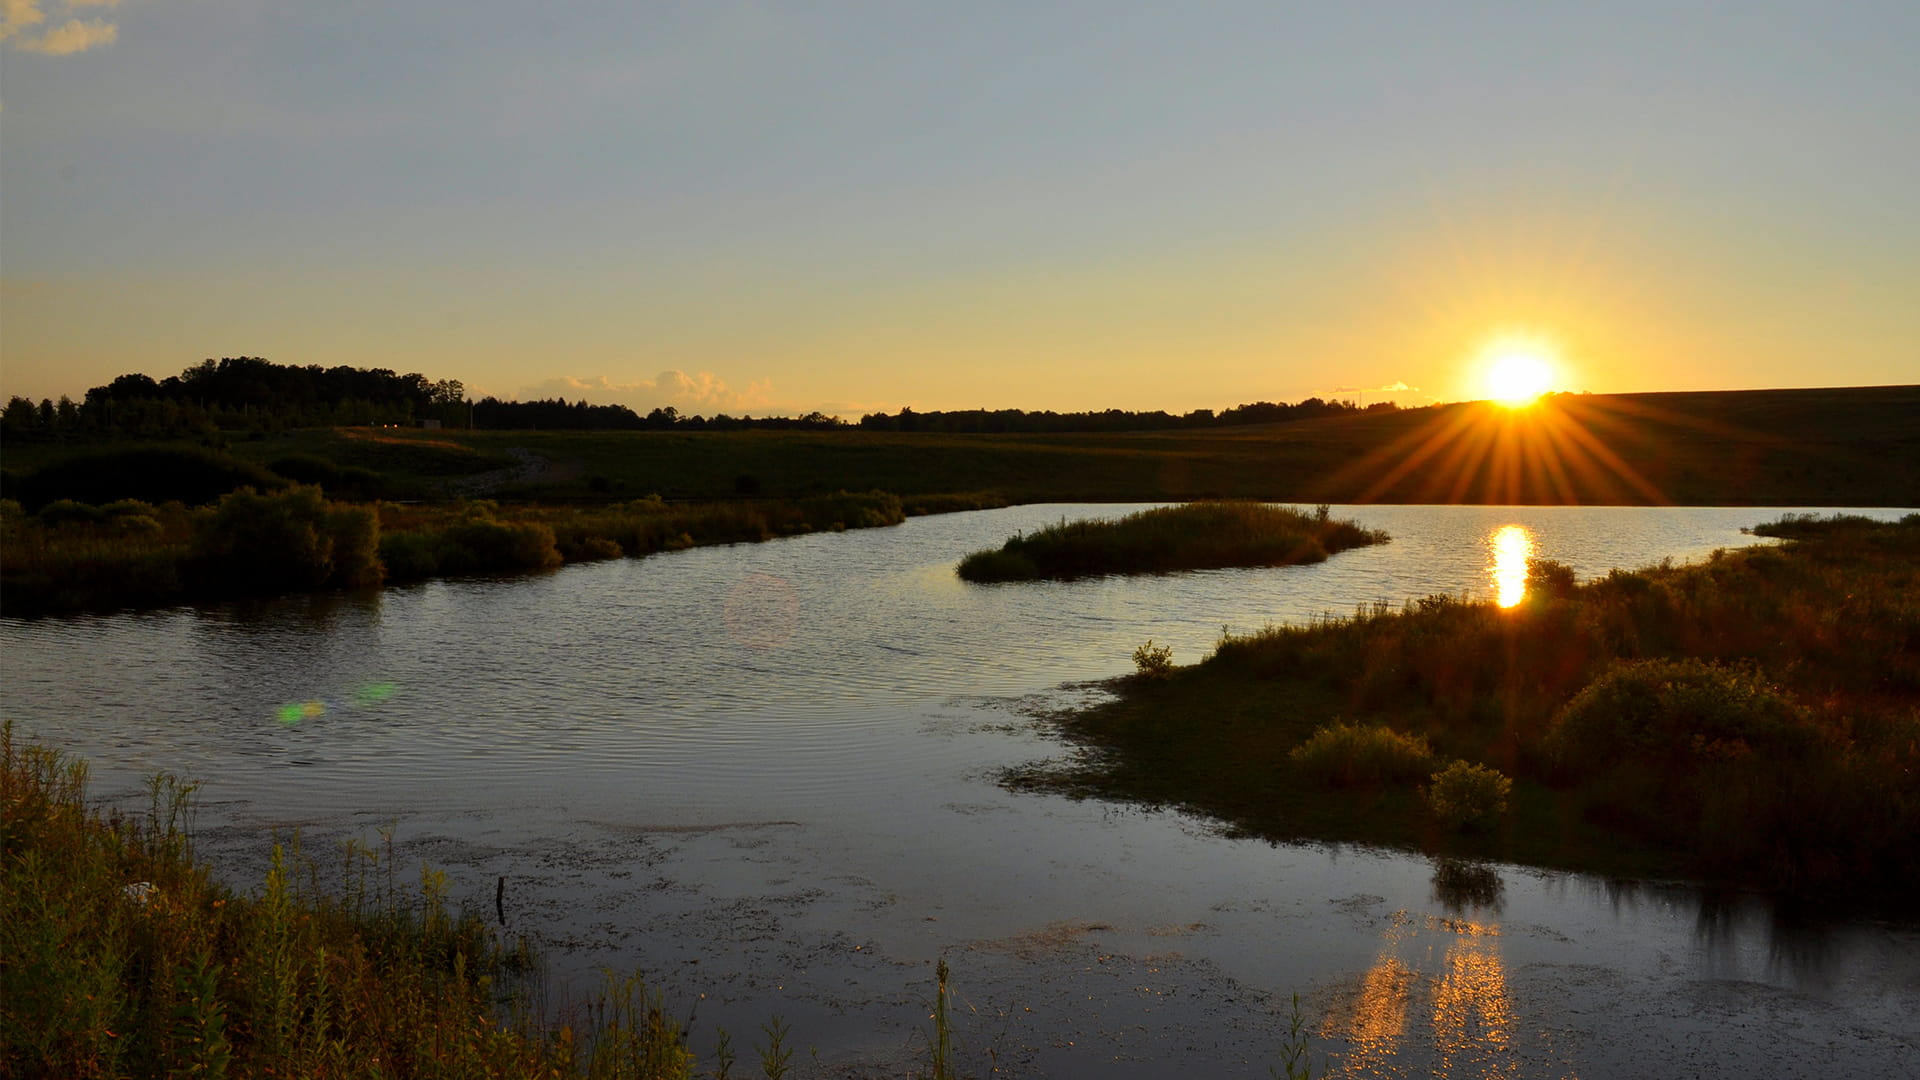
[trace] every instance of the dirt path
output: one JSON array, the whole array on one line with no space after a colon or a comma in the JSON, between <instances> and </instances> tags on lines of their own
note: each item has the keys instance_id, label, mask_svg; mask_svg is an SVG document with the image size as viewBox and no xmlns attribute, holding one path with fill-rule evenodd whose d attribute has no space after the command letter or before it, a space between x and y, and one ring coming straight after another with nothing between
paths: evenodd
<instances>
[{"instance_id":1,"label":"dirt path","mask_svg":"<svg viewBox=\"0 0 1920 1080\"><path fill-rule=\"evenodd\" d=\"M513 466L449 480L442 486L443 494L454 497L469 498L491 495L506 487L520 487L542 484L562 483L577 478L583 468L579 462L557 463L524 447L509 447L504 452L516 462Z\"/></svg>"}]
</instances>

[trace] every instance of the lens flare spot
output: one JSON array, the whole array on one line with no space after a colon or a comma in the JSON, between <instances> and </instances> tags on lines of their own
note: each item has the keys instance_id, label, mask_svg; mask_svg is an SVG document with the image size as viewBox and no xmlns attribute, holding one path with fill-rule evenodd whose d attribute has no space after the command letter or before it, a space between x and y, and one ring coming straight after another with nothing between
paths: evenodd
<instances>
[{"instance_id":1,"label":"lens flare spot","mask_svg":"<svg viewBox=\"0 0 1920 1080\"><path fill-rule=\"evenodd\" d=\"M1535 545L1532 535L1523 525L1506 525L1494 530L1487 542L1491 557L1488 569L1495 593L1495 601L1501 608L1512 608L1525 598L1528 560L1534 555Z\"/></svg>"},{"instance_id":2,"label":"lens flare spot","mask_svg":"<svg viewBox=\"0 0 1920 1080\"><path fill-rule=\"evenodd\" d=\"M295 726L303 719L303 705L299 703L289 703L278 708L275 713L277 721L286 726Z\"/></svg>"},{"instance_id":3,"label":"lens flare spot","mask_svg":"<svg viewBox=\"0 0 1920 1080\"><path fill-rule=\"evenodd\" d=\"M758 650L778 649L789 641L797 629L800 606L799 598L790 584L776 574L750 573L735 584L725 597L722 612L723 623L730 636L741 645Z\"/></svg>"},{"instance_id":4,"label":"lens flare spot","mask_svg":"<svg viewBox=\"0 0 1920 1080\"><path fill-rule=\"evenodd\" d=\"M352 696L353 704L358 707L364 707L381 703L392 697L396 690L396 685L391 682L376 682L364 685L355 690Z\"/></svg>"}]
</instances>

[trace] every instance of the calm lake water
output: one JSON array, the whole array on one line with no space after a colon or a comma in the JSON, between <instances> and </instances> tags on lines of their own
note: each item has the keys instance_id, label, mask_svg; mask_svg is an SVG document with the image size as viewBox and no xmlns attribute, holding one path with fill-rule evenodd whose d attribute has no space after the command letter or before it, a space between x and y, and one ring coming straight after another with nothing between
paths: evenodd
<instances>
[{"instance_id":1,"label":"calm lake water","mask_svg":"<svg viewBox=\"0 0 1920 1080\"><path fill-rule=\"evenodd\" d=\"M1089 682L1129 671L1131 650L1148 636L1197 661L1221 634L1440 592L1500 596L1503 569L1530 553L1570 563L1582 577L1754 542L1738 531L1781 510L1367 506L1335 509L1395 538L1315 566L978 588L953 576L959 556L1062 518L1117 515L1138 507L1049 505L923 518L892 528L674 553L509 579L439 582L372 595L0 624L0 709L24 735L88 757L98 795L125 799L159 769L203 780L199 851L238 883L257 883L270 836L293 832L330 867L334 842L391 828L401 861L447 869L459 894L488 909L504 876L509 928L546 943L563 993L601 966L643 970L692 1021L700 1047L724 1024L743 1048L767 1017L783 1016L822 1072L897 1074L923 1062L934 958L947 956L971 1071L1087 1076L1266 1076L1286 1029L1293 994L1335 1076L1920 1075L1920 930L1872 922L1788 926L1757 900L1494 865L1456 889L1426 859L1401 853L1228 839L1182 815L1002 791L998 771L1060 753L1035 716L1104 693Z\"/></svg>"}]
</instances>

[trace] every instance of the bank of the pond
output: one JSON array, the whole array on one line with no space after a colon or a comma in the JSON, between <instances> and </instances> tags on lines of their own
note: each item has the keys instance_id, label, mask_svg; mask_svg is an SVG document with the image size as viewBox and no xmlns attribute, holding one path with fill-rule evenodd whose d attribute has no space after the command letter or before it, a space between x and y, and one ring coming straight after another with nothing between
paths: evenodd
<instances>
[{"instance_id":1,"label":"bank of the pond","mask_svg":"<svg viewBox=\"0 0 1920 1080\"><path fill-rule=\"evenodd\" d=\"M1068 520L1007 539L1000 548L975 552L962 559L956 570L962 579L982 583L1044 579L1063 580L1105 574L1135 574L1232 567L1272 567L1315 563L1343 550L1387 541L1387 534L1332 517L1324 504L1312 515L1292 508L1245 501L1209 500L1136 512L1114 520Z\"/></svg>"},{"instance_id":2,"label":"bank of the pond","mask_svg":"<svg viewBox=\"0 0 1920 1080\"><path fill-rule=\"evenodd\" d=\"M1061 732L1085 751L1072 766L1025 769L1011 778L1019 786L1185 807L1262 837L1350 840L1612 874L1680 876L1793 892L1893 900L1920 892L1920 658L1912 649L1920 619L1920 515L1892 524L1856 519L1790 520L1755 531L1797 538L1782 546L1726 552L1700 565L1615 572L1579 585L1563 565L1534 563L1525 600L1510 609L1441 596L1393 609L1224 638L1209 659L1161 678L1124 679L1114 701L1058 718ZM1435 776L1456 760L1498 771L1514 783L1502 809L1471 828L1450 827Z\"/></svg>"},{"instance_id":3,"label":"bank of the pond","mask_svg":"<svg viewBox=\"0 0 1920 1080\"><path fill-rule=\"evenodd\" d=\"M156 776L146 814L103 812L87 799L87 764L47 748L16 743L11 723L0 727L0 1008L0 1075L27 1077L325 1076L689 1080L696 1075L785 1075L800 1039L776 1016L738 1042L718 1028L710 1071L691 1047L688 1027L640 977L606 977L605 987L587 1001L550 1002L540 960L523 938L508 943L481 914L450 908L446 876L427 867L400 869L389 838L385 849L353 844L321 861L275 843L268 877L253 894L227 888L193 857L190 820L195 786ZM938 967L926 1065L933 1076L954 1075L945 960Z\"/></svg>"},{"instance_id":4,"label":"bank of the pond","mask_svg":"<svg viewBox=\"0 0 1920 1080\"><path fill-rule=\"evenodd\" d=\"M587 507L510 505L480 499L436 504L358 503L330 500L314 485L264 492L246 488L227 494L212 506L194 508L175 502L158 506L130 499L99 505L60 500L28 515L17 502L0 502L0 605L12 616L163 607L184 603L407 583L435 577L536 571L567 564L808 533L895 525L910 515L1003 505L992 495L922 496L906 502L888 492L841 492L795 499L671 505L656 497Z\"/></svg>"}]
</instances>

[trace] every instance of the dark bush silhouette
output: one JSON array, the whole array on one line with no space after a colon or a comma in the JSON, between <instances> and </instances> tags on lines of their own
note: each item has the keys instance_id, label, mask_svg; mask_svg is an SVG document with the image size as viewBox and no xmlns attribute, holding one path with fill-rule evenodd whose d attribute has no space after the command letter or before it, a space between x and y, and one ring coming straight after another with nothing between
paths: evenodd
<instances>
[{"instance_id":1,"label":"dark bush silhouette","mask_svg":"<svg viewBox=\"0 0 1920 1080\"><path fill-rule=\"evenodd\" d=\"M60 498L97 505L124 499L135 499L154 504L176 500L192 505L208 504L244 486L263 491L285 489L290 482L259 466L209 449L179 446L129 447L89 453L54 462L32 473L21 482L21 503L35 511Z\"/></svg>"}]
</instances>

